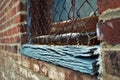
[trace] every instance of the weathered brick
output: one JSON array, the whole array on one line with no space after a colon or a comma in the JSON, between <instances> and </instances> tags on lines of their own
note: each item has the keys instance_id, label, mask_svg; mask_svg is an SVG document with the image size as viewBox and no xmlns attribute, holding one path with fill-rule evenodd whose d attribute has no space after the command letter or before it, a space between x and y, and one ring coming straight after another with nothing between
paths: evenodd
<instances>
[{"instance_id":1,"label":"weathered brick","mask_svg":"<svg viewBox=\"0 0 120 80\"><path fill-rule=\"evenodd\" d=\"M14 37L14 40L16 40L12 43L20 43L21 41L21 37L18 35Z\"/></svg>"},{"instance_id":2,"label":"weathered brick","mask_svg":"<svg viewBox=\"0 0 120 80\"><path fill-rule=\"evenodd\" d=\"M34 59L31 58L30 61L30 69L34 71L40 73L38 74L46 75L47 77L48 73L48 68L45 64L44 62ZM36 71L35 65L37 65L37 69ZM39 67L39 71L38 69Z\"/></svg>"},{"instance_id":3,"label":"weathered brick","mask_svg":"<svg viewBox=\"0 0 120 80\"><path fill-rule=\"evenodd\" d=\"M104 61L106 73L110 75L116 76L120 77L120 51L105 51Z\"/></svg>"},{"instance_id":4,"label":"weathered brick","mask_svg":"<svg viewBox=\"0 0 120 80\"><path fill-rule=\"evenodd\" d=\"M39 68L39 73L42 74L46 76L48 76L48 68L45 62L39 61L38 60Z\"/></svg>"},{"instance_id":5,"label":"weathered brick","mask_svg":"<svg viewBox=\"0 0 120 80\"><path fill-rule=\"evenodd\" d=\"M57 71L55 67L51 67L48 71L48 77L53 80L65 80L65 76L64 73L60 72Z\"/></svg>"},{"instance_id":6,"label":"weathered brick","mask_svg":"<svg viewBox=\"0 0 120 80\"><path fill-rule=\"evenodd\" d=\"M27 79L17 74L16 75L16 79L14 80L25 80Z\"/></svg>"},{"instance_id":7,"label":"weathered brick","mask_svg":"<svg viewBox=\"0 0 120 80\"><path fill-rule=\"evenodd\" d=\"M9 52L13 53L17 53L18 49L18 46L16 45L12 45L14 46L7 46L6 50Z\"/></svg>"},{"instance_id":8,"label":"weathered brick","mask_svg":"<svg viewBox=\"0 0 120 80\"><path fill-rule=\"evenodd\" d=\"M119 27L120 23L120 18L116 19L110 20L107 21L98 23L99 36L98 36L100 40L104 41L110 44L119 44L120 42L120 36L119 38L120 34L120 25Z\"/></svg>"},{"instance_id":9,"label":"weathered brick","mask_svg":"<svg viewBox=\"0 0 120 80\"><path fill-rule=\"evenodd\" d=\"M75 75L74 71L70 70L68 70L64 69L65 73L65 80L74 80L75 79ZM81 78L81 80L82 80L82 79Z\"/></svg>"},{"instance_id":10,"label":"weathered brick","mask_svg":"<svg viewBox=\"0 0 120 80\"><path fill-rule=\"evenodd\" d=\"M27 78L28 74L28 73L27 69L22 67L23 66L19 66L19 75L25 78Z\"/></svg>"},{"instance_id":11,"label":"weathered brick","mask_svg":"<svg viewBox=\"0 0 120 80\"><path fill-rule=\"evenodd\" d=\"M4 59L2 58L0 58L0 70L4 70ZM1 56L1 55L0 54L0 56Z\"/></svg>"},{"instance_id":12,"label":"weathered brick","mask_svg":"<svg viewBox=\"0 0 120 80\"><path fill-rule=\"evenodd\" d=\"M14 2L18 2L20 0L13 0Z\"/></svg>"},{"instance_id":13,"label":"weathered brick","mask_svg":"<svg viewBox=\"0 0 120 80\"><path fill-rule=\"evenodd\" d=\"M21 17L22 16L19 15L15 16L13 22L15 23L19 23L21 21Z\"/></svg>"},{"instance_id":14,"label":"weathered brick","mask_svg":"<svg viewBox=\"0 0 120 80\"><path fill-rule=\"evenodd\" d=\"M10 11L9 16L12 17L16 14L16 8L15 7Z\"/></svg>"},{"instance_id":15,"label":"weathered brick","mask_svg":"<svg viewBox=\"0 0 120 80\"><path fill-rule=\"evenodd\" d=\"M97 0L98 4L98 9L100 14L101 13L106 10L108 9L112 9L120 7L120 1L118 0Z\"/></svg>"},{"instance_id":16,"label":"weathered brick","mask_svg":"<svg viewBox=\"0 0 120 80\"><path fill-rule=\"evenodd\" d=\"M25 68L30 68L30 59L29 61L30 58L29 57L21 56L22 66L27 67Z\"/></svg>"},{"instance_id":17,"label":"weathered brick","mask_svg":"<svg viewBox=\"0 0 120 80\"><path fill-rule=\"evenodd\" d=\"M14 25L16 23L18 23L26 21L26 15L25 14L22 14L15 16L13 20Z\"/></svg>"}]
</instances>

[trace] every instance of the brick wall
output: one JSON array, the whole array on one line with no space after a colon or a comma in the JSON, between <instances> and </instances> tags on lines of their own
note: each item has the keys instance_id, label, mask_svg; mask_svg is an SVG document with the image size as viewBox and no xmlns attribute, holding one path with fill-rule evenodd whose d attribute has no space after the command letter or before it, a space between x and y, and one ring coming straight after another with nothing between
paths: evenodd
<instances>
[{"instance_id":1,"label":"brick wall","mask_svg":"<svg viewBox=\"0 0 120 80\"><path fill-rule=\"evenodd\" d=\"M101 13L99 17L99 22L97 28L98 26L98 39L100 39L102 43L101 42L102 52L103 59L102 57L103 63L103 71L102 76L103 80L120 80L120 1L118 0L98 0L99 10L100 14Z\"/></svg>"},{"instance_id":2,"label":"brick wall","mask_svg":"<svg viewBox=\"0 0 120 80\"><path fill-rule=\"evenodd\" d=\"M50 64L46 62L40 61L30 58L20 55L19 51L21 44L26 43L27 38L26 33L27 29L25 28L27 27L26 24L26 0L0 0L0 80L50 80L48 79L57 80L96 80L96 76L92 76L85 74L83 74L79 72L77 72L67 69L57 66Z\"/></svg>"},{"instance_id":3,"label":"brick wall","mask_svg":"<svg viewBox=\"0 0 120 80\"><path fill-rule=\"evenodd\" d=\"M27 29L26 28L26 0L0 0L0 80L50 80L48 79L57 80L96 80L96 76L92 76L78 72L77 72L67 69L57 66L50 64L46 62L40 61L20 55L19 52L19 51L21 44L26 43L26 39L27 39L26 33ZM98 39L100 39L102 43L101 42L103 61L103 71L102 76L103 80L120 80L120 33L120 29L119 24L120 26L120 1L118 0L98 0L99 12L100 13L98 26L99 36L98 34Z\"/></svg>"},{"instance_id":4,"label":"brick wall","mask_svg":"<svg viewBox=\"0 0 120 80\"><path fill-rule=\"evenodd\" d=\"M26 25L26 4L25 0L0 0L0 80L18 80L15 78L20 77L20 78L22 77L18 74L17 73L19 64L18 66L19 63L20 65L20 60L21 56L19 54L19 49L22 42L21 42L24 35L25 35Z\"/></svg>"}]
</instances>

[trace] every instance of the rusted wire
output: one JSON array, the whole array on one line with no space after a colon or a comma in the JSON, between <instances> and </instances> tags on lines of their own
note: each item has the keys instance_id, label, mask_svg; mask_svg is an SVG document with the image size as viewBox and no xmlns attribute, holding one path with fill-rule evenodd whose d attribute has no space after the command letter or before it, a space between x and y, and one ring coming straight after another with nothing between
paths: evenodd
<instances>
[{"instance_id":1,"label":"rusted wire","mask_svg":"<svg viewBox=\"0 0 120 80\"><path fill-rule=\"evenodd\" d=\"M30 8L28 8L29 13L32 14L28 17L31 17L31 26L28 32L30 32L27 34L31 34L30 37L31 43L40 44L57 45L75 45L88 44L88 45L92 42L90 41L96 38L96 35L90 33L95 33L95 28L97 21L97 12L98 14L97 7L97 1L95 0L29 0L30 5L29 3ZM93 41L96 42L91 44L97 44L97 42ZM72 34L76 34L78 36L76 36ZM63 37L63 35L65 36L67 37ZM84 33L84 37L83 35Z\"/></svg>"}]
</instances>

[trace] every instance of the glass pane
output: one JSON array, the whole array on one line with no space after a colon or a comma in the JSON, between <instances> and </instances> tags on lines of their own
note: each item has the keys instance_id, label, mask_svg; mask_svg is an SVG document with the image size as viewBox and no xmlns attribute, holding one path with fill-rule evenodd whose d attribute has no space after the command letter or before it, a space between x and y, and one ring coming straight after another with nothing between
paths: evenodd
<instances>
[{"instance_id":1,"label":"glass pane","mask_svg":"<svg viewBox=\"0 0 120 80\"><path fill-rule=\"evenodd\" d=\"M90 16L96 11L97 7L97 0L52 0L51 13L52 17L51 15L52 19L52 22L56 22L68 20L75 18L81 18L85 17ZM74 1L75 5L72 5L72 1Z\"/></svg>"}]
</instances>

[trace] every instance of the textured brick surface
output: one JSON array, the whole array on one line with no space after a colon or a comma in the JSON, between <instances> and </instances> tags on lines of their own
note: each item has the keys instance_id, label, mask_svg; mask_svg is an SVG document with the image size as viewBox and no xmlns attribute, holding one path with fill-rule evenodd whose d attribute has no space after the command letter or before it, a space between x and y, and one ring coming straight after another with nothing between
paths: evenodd
<instances>
[{"instance_id":1,"label":"textured brick surface","mask_svg":"<svg viewBox=\"0 0 120 80\"><path fill-rule=\"evenodd\" d=\"M120 18L116 19L115 19L103 22L104 23L98 23L98 27L99 33L101 35L98 36L100 40L104 41L110 44L116 44L120 43L120 25L119 27L120 23Z\"/></svg>"},{"instance_id":2,"label":"textured brick surface","mask_svg":"<svg viewBox=\"0 0 120 80\"><path fill-rule=\"evenodd\" d=\"M105 54L105 58L104 56L105 60L105 65L106 73L111 75L120 77L120 51L106 51Z\"/></svg>"},{"instance_id":3,"label":"textured brick surface","mask_svg":"<svg viewBox=\"0 0 120 80\"><path fill-rule=\"evenodd\" d=\"M25 33L27 31L26 28L26 4L25 0L0 0L0 80L26 80L25 77L26 76L21 76L19 70L20 67L23 67L19 65L21 63L22 65L21 59L21 55L19 54L19 50L21 43L21 38L22 38L21 34ZM34 77L33 79L35 80Z\"/></svg>"},{"instance_id":4,"label":"textured brick surface","mask_svg":"<svg viewBox=\"0 0 120 80\"><path fill-rule=\"evenodd\" d=\"M101 40L102 44L101 43L102 48L103 62L103 71L102 75L103 80L120 80L120 46L119 48L120 40L120 15L119 17L120 13L119 14L120 10L120 0L97 0L98 4L98 10L100 14L99 18L99 22L97 26L98 38L99 39Z\"/></svg>"},{"instance_id":5,"label":"textured brick surface","mask_svg":"<svg viewBox=\"0 0 120 80\"><path fill-rule=\"evenodd\" d=\"M96 0L98 1L98 5L99 13L101 13L106 10L108 9L112 9L120 7L120 0Z\"/></svg>"}]
</instances>

